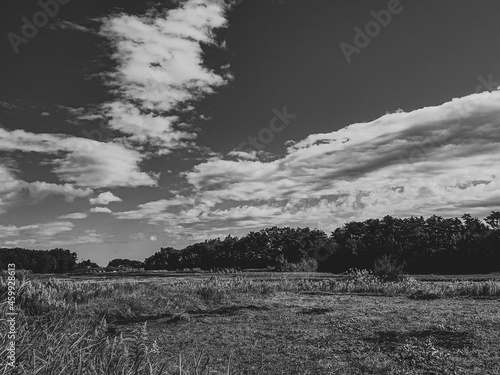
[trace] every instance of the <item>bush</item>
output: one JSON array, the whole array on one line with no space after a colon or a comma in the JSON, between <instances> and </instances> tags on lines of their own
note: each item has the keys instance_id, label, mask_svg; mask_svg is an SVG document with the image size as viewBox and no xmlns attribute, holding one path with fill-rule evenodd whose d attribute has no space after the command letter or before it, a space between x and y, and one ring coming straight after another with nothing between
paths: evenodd
<instances>
[{"instance_id":1,"label":"bush","mask_svg":"<svg viewBox=\"0 0 500 375\"><path fill-rule=\"evenodd\" d=\"M275 268L276 271L281 272L315 272L318 268L318 264L316 259L312 258L306 258L297 263L291 263L283 259L279 259Z\"/></svg>"},{"instance_id":2,"label":"bush","mask_svg":"<svg viewBox=\"0 0 500 375\"><path fill-rule=\"evenodd\" d=\"M402 280L405 273L405 266L404 262L400 262L394 257L385 255L375 261L373 267L373 271L375 276L379 277L383 281L398 281Z\"/></svg>"},{"instance_id":3,"label":"bush","mask_svg":"<svg viewBox=\"0 0 500 375\"><path fill-rule=\"evenodd\" d=\"M198 291L197 289L197 294L207 303L220 304L223 302L226 297L226 295L225 291L217 287L209 285L205 286L202 286Z\"/></svg>"}]
</instances>

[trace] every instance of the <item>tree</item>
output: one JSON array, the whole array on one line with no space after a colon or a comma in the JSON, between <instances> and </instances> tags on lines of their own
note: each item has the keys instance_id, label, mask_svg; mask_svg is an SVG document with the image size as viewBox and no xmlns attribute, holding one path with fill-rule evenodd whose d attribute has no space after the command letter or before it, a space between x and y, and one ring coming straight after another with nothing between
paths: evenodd
<instances>
[{"instance_id":1,"label":"tree","mask_svg":"<svg viewBox=\"0 0 500 375\"><path fill-rule=\"evenodd\" d=\"M500 229L500 211L492 211L492 213L488 216L485 219L486 223L493 229L496 230Z\"/></svg>"},{"instance_id":2,"label":"tree","mask_svg":"<svg viewBox=\"0 0 500 375\"><path fill-rule=\"evenodd\" d=\"M99 265L98 265L90 260L90 259L83 261L76 264L76 268L100 268Z\"/></svg>"},{"instance_id":3,"label":"tree","mask_svg":"<svg viewBox=\"0 0 500 375\"><path fill-rule=\"evenodd\" d=\"M144 268L144 263L140 261L136 260L122 259L115 259L111 261L108 264L107 268L125 267L132 268Z\"/></svg>"}]
</instances>

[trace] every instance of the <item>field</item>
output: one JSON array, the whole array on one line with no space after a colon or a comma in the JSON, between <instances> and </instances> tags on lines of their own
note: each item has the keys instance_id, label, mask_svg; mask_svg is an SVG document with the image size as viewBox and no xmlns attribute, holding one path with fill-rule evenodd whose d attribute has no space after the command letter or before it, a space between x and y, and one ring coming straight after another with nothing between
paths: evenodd
<instances>
[{"instance_id":1,"label":"field","mask_svg":"<svg viewBox=\"0 0 500 375\"><path fill-rule=\"evenodd\" d=\"M367 272L359 271L343 277L328 277L315 274L288 274L256 273L229 275L152 275L148 277L36 278L19 280L16 304L19 314L17 318L17 354L15 371L5 366L7 335L1 334L3 374L305 374L500 374L500 282L492 280L480 281L425 281L408 278L398 282L382 282ZM6 287L2 280L0 292L4 295ZM1 314L5 317L6 306L3 302Z\"/></svg>"}]
</instances>

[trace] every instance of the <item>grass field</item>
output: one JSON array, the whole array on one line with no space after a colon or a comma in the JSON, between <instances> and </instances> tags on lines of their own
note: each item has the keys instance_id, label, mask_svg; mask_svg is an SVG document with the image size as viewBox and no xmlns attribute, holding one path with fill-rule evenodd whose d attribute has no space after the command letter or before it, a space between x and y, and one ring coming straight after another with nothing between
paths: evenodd
<instances>
[{"instance_id":1,"label":"grass field","mask_svg":"<svg viewBox=\"0 0 500 375\"><path fill-rule=\"evenodd\" d=\"M400 282L384 283L367 273L359 272L344 278L321 278L314 275L284 274L153 277L74 280L56 279L25 280L18 288L16 302L19 313L17 323L17 368L13 370L5 367L5 350L0 353L4 374L328 374L500 374L500 281L448 281L430 282L408 279ZM6 347L6 337L2 333L2 349Z\"/></svg>"}]
</instances>

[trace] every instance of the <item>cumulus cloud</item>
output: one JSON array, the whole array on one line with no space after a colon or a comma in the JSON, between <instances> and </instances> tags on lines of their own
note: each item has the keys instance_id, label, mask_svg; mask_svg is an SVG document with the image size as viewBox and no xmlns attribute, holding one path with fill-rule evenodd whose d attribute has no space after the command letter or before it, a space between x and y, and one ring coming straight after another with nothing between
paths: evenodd
<instances>
[{"instance_id":1,"label":"cumulus cloud","mask_svg":"<svg viewBox=\"0 0 500 375\"><path fill-rule=\"evenodd\" d=\"M95 207L90 209L90 212L95 213L112 213L112 212L109 208L105 207Z\"/></svg>"},{"instance_id":2,"label":"cumulus cloud","mask_svg":"<svg viewBox=\"0 0 500 375\"><path fill-rule=\"evenodd\" d=\"M500 195L500 174L498 170L500 159L500 91L475 94L432 107L428 107L407 113L401 111L383 116L371 122L354 124L334 132L322 134L313 134L302 140L289 145L286 155L274 161L266 161L243 158L236 160L213 158L196 166L184 176L195 192L184 199L185 205L174 209L164 200L142 204L135 210L116 214L118 218L143 220L152 223L164 223L166 227L179 232L186 229L234 232L239 229L249 229L275 225L312 226L328 230L347 221L379 217L389 214L399 216L442 214L448 216L460 215L465 212L484 217L492 210L499 209ZM196 202L212 202L204 205Z\"/></svg>"},{"instance_id":3,"label":"cumulus cloud","mask_svg":"<svg viewBox=\"0 0 500 375\"><path fill-rule=\"evenodd\" d=\"M128 141L156 146L159 153L168 153L174 148L185 145L185 141L193 138L194 134L175 128L180 119L170 112L180 110L191 101L213 92L214 88L224 85L231 78L229 74L221 75L204 66L203 61L201 44L215 44L213 29L226 26L223 3L189 0L176 9L172 9L153 16L121 15L108 18L104 20L101 34L109 39L117 47L114 56L117 62L116 70L109 75L111 85L118 88L120 98L103 106L104 111L110 119L110 127L128 135Z\"/></svg>"},{"instance_id":4,"label":"cumulus cloud","mask_svg":"<svg viewBox=\"0 0 500 375\"><path fill-rule=\"evenodd\" d=\"M100 194L97 198L92 198L89 200L91 205L107 205L112 202L122 202L122 199L116 196L112 193L109 190L108 192L104 192Z\"/></svg>"}]
</instances>

